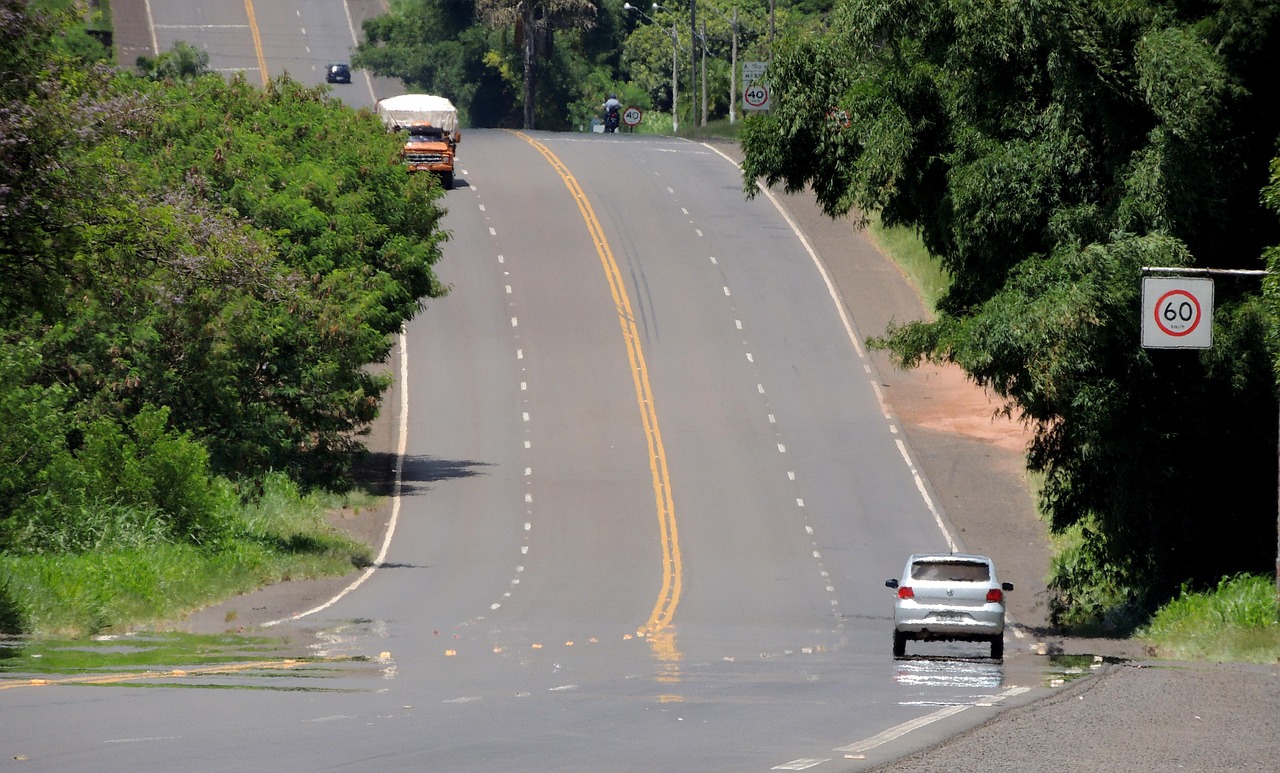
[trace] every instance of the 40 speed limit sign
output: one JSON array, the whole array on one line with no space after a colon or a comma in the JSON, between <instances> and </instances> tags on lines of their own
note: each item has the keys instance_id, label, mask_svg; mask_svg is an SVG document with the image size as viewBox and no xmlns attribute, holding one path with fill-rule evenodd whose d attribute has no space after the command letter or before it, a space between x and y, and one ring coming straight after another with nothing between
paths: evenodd
<instances>
[{"instance_id":1,"label":"40 speed limit sign","mask_svg":"<svg viewBox=\"0 0 1280 773\"><path fill-rule=\"evenodd\" d=\"M1202 349L1211 348L1212 341L1213 281L1205 278L1143 277L1142 296L1142 345L1146 348L1171 348Z\"/></svg>"}]
</instances>

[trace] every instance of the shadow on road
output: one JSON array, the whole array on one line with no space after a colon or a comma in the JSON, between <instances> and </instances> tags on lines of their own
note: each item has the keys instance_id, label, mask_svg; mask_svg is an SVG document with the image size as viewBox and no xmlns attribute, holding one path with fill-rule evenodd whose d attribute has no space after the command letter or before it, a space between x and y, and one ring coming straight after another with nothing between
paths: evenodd
<instances>
[{"instance_id":1,"label":"shadow on road","mask_svg":"<svg viewBox=\"0 0 1280 773\"><path fill-rule=\"evenodd\" d=\"M485 474L485 468L494 467L491 463L469 460L452 460L426 456L406 456L404 460L401 494L408 495L422 492L430 488L429 484L448 480L464 478ZM394 495L396 456L390 453L371 453L360 463L355 471L355 480L372 494L382 496Z\"/></svg>"}]
</instances>

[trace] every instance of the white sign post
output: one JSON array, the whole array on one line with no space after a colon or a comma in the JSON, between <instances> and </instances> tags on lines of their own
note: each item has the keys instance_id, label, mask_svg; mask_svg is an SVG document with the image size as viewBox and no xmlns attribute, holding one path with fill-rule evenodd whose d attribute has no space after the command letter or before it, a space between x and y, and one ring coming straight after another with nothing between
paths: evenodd
<instances>
[{"instance_id":1,"label":"white sign post","mask_svg":"<svg viewBox=\"0 0 1280 773\"><path fill-rule=\"evenodd\" d=\"M1165 277L1146 276L1142 282L1142 344L1144 348L1206 349L1212 346L1213 279L1204 278Z\"/></svg>"},{"instance_id":2,"label":"white sign post","mask_svg":"<svg viewBox=\"0 0 1280 773\"><path fill-rule=\"evenodd\" d=\"M768 63L764 62L743 62L742 67L743 99L745 111L760 111L769 110L771 106L769 90L763 79Z\"/></svg>"}]
</instances>

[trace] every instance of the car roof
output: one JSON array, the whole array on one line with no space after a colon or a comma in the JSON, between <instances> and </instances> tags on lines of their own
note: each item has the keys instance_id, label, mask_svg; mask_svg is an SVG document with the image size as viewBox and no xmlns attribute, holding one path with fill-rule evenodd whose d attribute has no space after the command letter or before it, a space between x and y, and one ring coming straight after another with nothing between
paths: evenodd
<instances>
[{"instance_id":1,"label":"car roof","mask_svg":"<svg viewBox=\"0 0 1280 773\"><path fill-rule=\"evenodd\" d=\"M992 559L984 555L961 553L920 553L918 554L913 554L908 558L909 563L915 563L920 561L929 562L935 562L959 560L965 561L980 562L995 565Z\"/></svg>"}]
</instances>

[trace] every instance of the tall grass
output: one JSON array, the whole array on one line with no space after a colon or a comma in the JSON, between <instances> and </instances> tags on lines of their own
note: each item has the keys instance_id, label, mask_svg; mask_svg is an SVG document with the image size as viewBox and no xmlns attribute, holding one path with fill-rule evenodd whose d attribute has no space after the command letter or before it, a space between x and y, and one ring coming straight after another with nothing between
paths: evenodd
<instances>
[{"instance_id":1,"label":"tall grass","mask_svg":"<svg viewBox=\"0 0 1280 773\"><path fill-rule=\"evenodd\" d=\"M1280 631L1274 578L1260 575L1240 575L1222 579L1212 592L1194 593L1184 589L1180 596L1160 609L1146 628L1138 632L1162 657L1191 660L1215 660L1272 664L1280 663Z\"/></svg>"},{"instance_id":2,"label":"tall grass","mask_svg":"<svg viewBox=\"0 0 1280 773\"><path fill-rule=\"evenodd\" d=\"M372 560L372 550L334 531L324 516L329 508L372 505L368 496L342 497L331 494L302 495L284 475L271 475L261 483L261 494L245 505L240 528L215 549L164 541L143 545L124 543L96 551L0 556L0 631L41 635L83 636L107 630L149 626L164 620L173 620L209 604L277 582L345 575Z\"/></svg>"},{"instance_id":3,"label":"tall grass","mask_svg":"<svg viewBox=\"0 0 1280 773\"><path fill-rule=\"evenodd\" d=\"M868 231L873 241L902 271L917 292L930 316L935 312L939 301L950 287L952 279L939 260L927 251L916 230L900 226L886 227L877 213L869 217Z\"/></svg>"}]
</instances>

